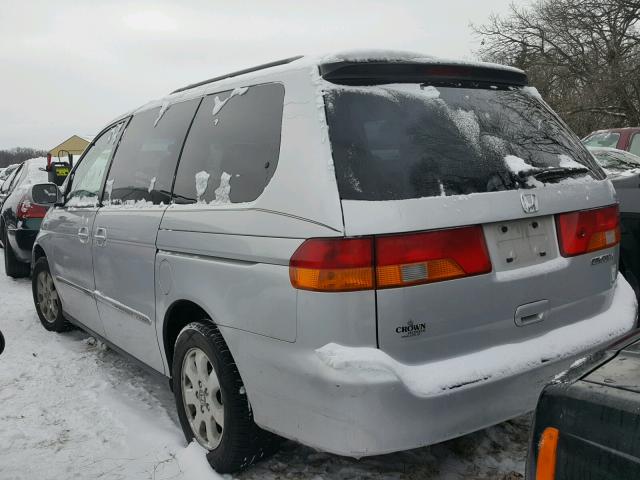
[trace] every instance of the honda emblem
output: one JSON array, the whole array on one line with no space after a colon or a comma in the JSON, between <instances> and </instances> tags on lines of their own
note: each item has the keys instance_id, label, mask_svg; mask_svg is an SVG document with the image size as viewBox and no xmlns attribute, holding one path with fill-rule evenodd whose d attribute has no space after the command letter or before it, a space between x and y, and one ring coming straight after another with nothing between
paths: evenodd
<instances>
[{"instance_id":1,"label":"honda emblem","mask_svg":"<svg viewBox=\"0 0 640 480\"><path fill-rule=\"evenodd\" d=\"M521 201L522 207L525 213L533 213L537 212L539 208L537 196L532 193L521 193Z\"/></svg>"}]
</instances>

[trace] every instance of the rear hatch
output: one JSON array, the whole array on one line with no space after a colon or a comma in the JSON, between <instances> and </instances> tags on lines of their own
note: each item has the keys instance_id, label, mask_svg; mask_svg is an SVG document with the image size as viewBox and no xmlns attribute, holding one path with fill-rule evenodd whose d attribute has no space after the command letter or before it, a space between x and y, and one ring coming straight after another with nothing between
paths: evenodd
<instances>
[{"instance_id":1,"label":"rear hatch","mask_svg":"<svg viewBox=\"0 0 640 480\"><path fill-rule=\"evenodd\" d=\"M480 67L370 62L323 65L320 70L325 80L325 109L347 236L373 236L375 248L378 346L396 358L411 363L446 358L506 343L518 342L589 317L609 308L611 287L617 275L616 247L619 237L616 206L613 192L602 172L580 142L540 98L521 72ZM580 210L585 213L559 215Z\"/></svg>"}]
</instances>

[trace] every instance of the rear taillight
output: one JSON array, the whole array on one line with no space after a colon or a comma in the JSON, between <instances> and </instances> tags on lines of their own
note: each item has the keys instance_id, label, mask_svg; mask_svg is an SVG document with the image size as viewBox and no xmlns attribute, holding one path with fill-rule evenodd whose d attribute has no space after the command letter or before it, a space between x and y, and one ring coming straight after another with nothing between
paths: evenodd
<instances>
[{"instance_id":1,"label":"rear taillight","mask_svg":"<svg viewBox=\"0 0 640 480\"><path fill-rule=\"evenodd\" d=\"M24 196L17 206L16 217L18 220L22 220L32 218L44 218L49 208L47 207L33 203L27 196Z\"/></svg>"},{"instance_id":2,"label":"rear taillight","mask_svg":"<svg viewBox=\"0 0 640 480\"><path fill-rule=\"evenodd\" d=\"M481 226L466 227L404 235L391 235L376 238L376 279L378 288L406 286L452 279L490 272L492 268Z\"/></svg>"},{"instance_id":3,"label":"rear taillight","mask_svg":"<svg viewBox=\"0 0 640 480\"><path fill-rule=\"evenodd\" d=\"M296 251L290 261L290 277L291 283L295 288L316 291L345 291L364 290L373 288L373 243L371 238L321 238L306 240Z\"/></svg>"},{"instance_id":4,"label":"rear taillight","mask_svg":"<svg viewBox=\"0 0 640 480\"><path fill-rule=\"evenodd\" d=\"M557 215L556 219L560 248L562 255L568 257L587 253L615 246L620 242L619 212L617 204L609 207L565 213Z\"/></svg>"},{"instance_id":5,"label":"rear taillight","mask_svg":"<svg viewBox=\"0 0 640 480\"><path fill-rule=\"evenodd\" d=\"M349 291L408 286L458 278L490 272L492 268L481 226L472 226L412 234L357 238L311 239L304 242L293 255L290 264L290 280L295 288L318 291Z\"/></svg>"}]
</instances>

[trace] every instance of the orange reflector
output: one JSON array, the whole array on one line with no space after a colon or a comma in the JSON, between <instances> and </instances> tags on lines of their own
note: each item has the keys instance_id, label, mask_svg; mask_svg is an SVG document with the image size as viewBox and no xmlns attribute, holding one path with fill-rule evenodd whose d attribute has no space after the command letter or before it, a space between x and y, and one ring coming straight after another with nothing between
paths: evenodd
<instances>
[{"instance_id":1,"label":"orange reflector","mask_svg":"<svg viewBox=\"0 0 640 480\"><path fill-rule=\"evenodd\" d=\"M557 449L559 437L559 432L558 428L548 427L542 433L539 445L538 452L536 472L536 480L554 480L555 476L557 456Z\"/></svg>"}]
</instances>

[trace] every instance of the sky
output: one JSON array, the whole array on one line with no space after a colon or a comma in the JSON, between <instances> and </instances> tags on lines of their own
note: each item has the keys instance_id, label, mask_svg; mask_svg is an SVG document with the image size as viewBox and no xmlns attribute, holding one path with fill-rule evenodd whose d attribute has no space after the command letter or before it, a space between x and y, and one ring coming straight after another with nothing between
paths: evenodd
<instances>
[{"instance_id":1,"label":"sky","mask_svg":"<svg viewBox=\"0 0 640 480\"><path fill-rule=\"evenodd\" d=\"M4 94L0 104L0 150L20 146L50 149L73 134L91 137L116 116L185 85L231 71L296 55L359 49L401 49L454 58L472 59L479 44L468 24L485 22L491 13L506 13L511 0L389 0L255 1L140 1L0 0L0 91Z\"/></svg>"}]
</instances>

